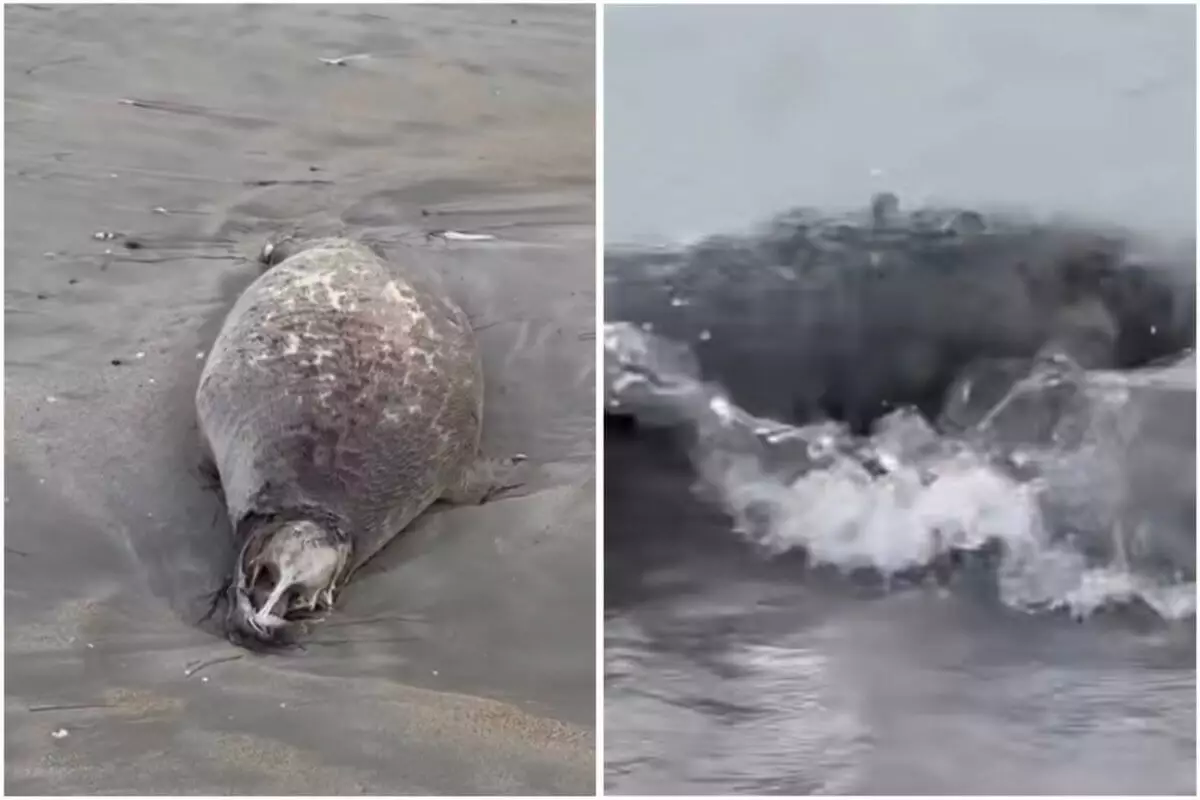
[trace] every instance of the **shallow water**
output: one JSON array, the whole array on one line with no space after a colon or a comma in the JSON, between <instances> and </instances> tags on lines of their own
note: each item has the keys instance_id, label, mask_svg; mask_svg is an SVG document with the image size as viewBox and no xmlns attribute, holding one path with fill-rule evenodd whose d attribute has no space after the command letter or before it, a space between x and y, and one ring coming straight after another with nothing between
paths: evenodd
<instances>
[{"instance_id":1,"label":"shallow water","mask_svg":"<svg viewBox=\"0 0 1200 800\"><path fill-rule=\"evenodd\" d=\"M875 577L816 568L796 548L754 546L710 491L703 503L696 493L698 463L669 431L606 425L606 788L609 793L885 793L1190 794L1195 792L1195 611L1161 616L1142 604L1083 617L1001 603L992 565L966 561L948 582L884 585ZM606 14L606 236L609 244L686 240L737 230L789 207L860 208L873 191L894 190L908 209L932 199L984 210L1009 207L1037 216L1059 213L1128 227L1161 243L1188 239L1195 216L1195 54L1193 9L776 8L772 9L610 9ZM829 375L866 389L889 358L871 350L889 324L920 324L919 311L869 308L860 322L842 316L823 289L800 301L821 321L768 331L753 318L783 320L800 292L756 290L751 277L719 296L720 278L671 280L663 266L653 295L618 286L606 304L611 319L655 320L655 332L685 335L708 373L729 379L716 387L759 418L785 419L798 390ZM968 312L949 312L940 335L1021 340L1025 311L997 278L998 310L979 315L977 336L956 328ZM1194 428L1172 429L1162 418L1194 476ZM1164 495L1171 509L1194 507L1193 480L1183 495ZM1194 561L1194 526L1171 556ZM951 308L961 293L949 292L923 308ZM687 369L689 359L675 352L672 367ZM794 333L819 336L797 345ZM923 340L911 327L902 341Z\"/></svg>"},{"instance_id":2,"label":"shallow water","mask_svg":"<svg viewBox=\"0 0 1200 800\"><path fill-rule=\"evenodd\" d=\"M1072 454L1072 443L1049 447L1049 463L1073 457L1069 483L1016 477L985 456L981 440L936 434L903 409L886 416L872 437L855 437L826 423L793 427L750 415L722 397L717 385L694 384L651 351L635 372L612 382L612 404L630 414L657 404L660 424L671 413L691 432L610 421L606 435L606 770L613 792L844 793L1081 793L1186 791L1194 742L1195 584L1177 573L1194 572L1194 446L1183 445L1182 460L1193 459L1188 486L1146 495L1122 475L1146 462L1138 457L1122 462L1104 441L1113 431L1088 429L1099 445ZM1116 553L1092 533L1116 528L1110 520L1095 528L1076 521L1074 539L1053 535L1066 524L1049 513L1067 496L1104 497L1128 486L1117 517L1147 537ZM1162 373L1168 401L1156 411L1182 437L1179 416L1192 417L1194 388L1181 395L1187 407L1172 412L1170 374L1194 387L1194 360ZM642 337L614 327L605 343L626 360ZM1003 543L996 556L946 561L950 553L986 552L989 540ZM863 453L877 454L887 473L870 477L862 470ZM1134 419L1145 396L1130 392L1122 412ZM1107 391L1130 380L1116 374L1098 374ZM1170 523L1173 514L1192 509L1181 531ZM1092 499L1085 518L1107 520ZM829 441L814 459L812 444ZM649 374L653 386L632 387Z\"/></svg>"},{"instance_id":3,"label":"shallow water","mask_svg":"<svg viewBox=\"0 0 1200 800\"><path fill-rule=\"evenodd\" d=\"M59 6L6 6L5 429L5 789L24 794L584 793L594 786L594 30L592 8L356 6ZM368 237L395 258L437 274L477 325L487 384L485 451L528 454L533 470L524 491L498 503L431 514L353 580L334 615L295 653L252 658L197 623L230 563L230 537L220 504L201 479L193 397L204 356L231 301L257 274L256 256L268 235L294 232ZM426 234L441 229L492 234L494 241L451 243ZM362 54L339 67L318 59Z\"/></svg>"}]
</instances>

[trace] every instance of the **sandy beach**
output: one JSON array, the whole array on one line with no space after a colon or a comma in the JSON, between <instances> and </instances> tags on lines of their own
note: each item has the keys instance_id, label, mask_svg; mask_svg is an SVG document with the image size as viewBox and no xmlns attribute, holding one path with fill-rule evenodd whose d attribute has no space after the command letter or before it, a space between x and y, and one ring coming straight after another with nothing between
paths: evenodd
<instances>
[{"instance_id":1,"label":"sandy beach","mask_svg":"<svg viewBox=\"0 0 1200 800\"><path fill-rule=\"evenodd\" d=\"M592 794L594 783L594 10L590 7L330 6L6 6L5 422L6 792L21 794ZM368 566L344 594L339 609L297 652L267 657L245 654L197 623L232 556L228 522L200 476L192 397L207 348L232 301L258 272L254 258L268 236L291 231L362 236L440 276L479 330L488 384L484 449L528 454L534 476L517 496L483 506L434 512ZM446 241L446 229L495 237L478 241Z\"/></svg>"}]
</instances>

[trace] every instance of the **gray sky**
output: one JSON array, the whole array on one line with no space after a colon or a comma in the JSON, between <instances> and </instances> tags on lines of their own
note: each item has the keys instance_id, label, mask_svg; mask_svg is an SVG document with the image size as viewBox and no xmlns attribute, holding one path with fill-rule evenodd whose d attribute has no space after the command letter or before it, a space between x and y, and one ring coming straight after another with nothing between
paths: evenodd
<instances>
[{"instance_id":1,"label":"gray sky","mask_svg":"<svg viewBox=\"0 0 1200 800\"><path fill-rule=\"evenodd\" d=\"M907 204L933 200L1077 215L1157 231L1186 234L1194 228L1196 157L1195 7L1137 7L937 6L609 7L605 13L605 129L606 239L612 243L648 238L686 238L744 226L791 205L858 206L879 189L896 190Z\"/></svg>"}]
</instances>

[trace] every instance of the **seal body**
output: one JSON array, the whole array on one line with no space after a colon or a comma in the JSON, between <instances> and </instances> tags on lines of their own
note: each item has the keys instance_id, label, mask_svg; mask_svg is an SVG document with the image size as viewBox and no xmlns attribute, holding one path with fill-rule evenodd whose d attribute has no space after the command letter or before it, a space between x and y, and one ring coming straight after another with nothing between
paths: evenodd
<instances>
[{"instance_id":1,"label":"seal body","mask_svg":"<svg viewBox=\"0 0 1200 800\"><path fill-rule=\"evenodd\" d=\"M347 578L438 498L481 500L491 486L490 475L480 476L478 457L483 403L483 381L477 348L467 317L451 300L413 281L365 245L345 239L324 239L263 250L268 269L243 292L227 317L208 358L195 397L202 439L220 479L230 520L241 547L234 572L227 622L231 636L274 643L300 614L328 607Z\"/></svg>"}]
</instances>

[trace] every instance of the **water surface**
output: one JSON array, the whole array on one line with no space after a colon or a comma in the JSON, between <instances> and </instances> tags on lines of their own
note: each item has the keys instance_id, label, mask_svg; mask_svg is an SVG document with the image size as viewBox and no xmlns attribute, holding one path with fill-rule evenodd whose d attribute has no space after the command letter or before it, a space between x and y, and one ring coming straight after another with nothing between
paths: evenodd
<instances>
[{"instance_id":1,"label":"water surface","mask_svg":"<svg viewBox=\"0 0 1200 800\"><path fill-rule=\"evenodd\" d=\"M1143 608L1076 619L1065 613L1028 613L999 602L985 575L960 580L950 589L929 585L885 588L806 567L797 552L766 553L748 543L722 508L696 500L696 467L667 433L610 429L606 434L606 788L611 793L885 793L1192 794L1195 790L1195 614L1169 620ZM608 246L683 241L740 230L794 205L829 210L862 207L874 191L895 191L906 208L937 202L1118 225L1189 252L1195 217L1195 17L1191 8L609 8L606 13L606 239ZM795 375L760 375L760 398ZM831 336L829 353L854 349Z\"/></svg>"}]
</instances>

